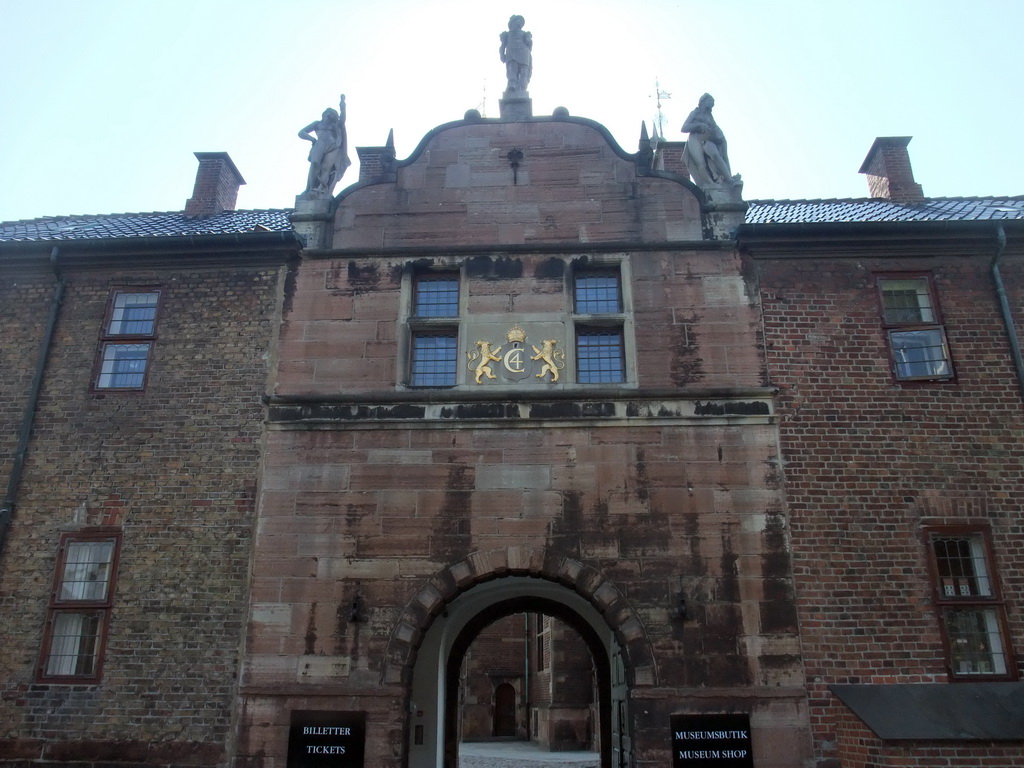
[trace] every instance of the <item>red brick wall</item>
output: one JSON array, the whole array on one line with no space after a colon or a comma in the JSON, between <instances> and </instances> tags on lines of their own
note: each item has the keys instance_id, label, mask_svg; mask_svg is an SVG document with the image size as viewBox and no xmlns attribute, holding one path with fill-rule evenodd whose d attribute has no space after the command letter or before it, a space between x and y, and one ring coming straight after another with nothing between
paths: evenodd
<instances>
[{"instance_id":1,"label":"red brick wall","mask_svg":"<svg viewBox=\"0 0 1024 768\"><path fill-rule=\"evenodd\" d=\"M1011 607L1024 599L1024 583L1020 578L1024 539L1017 495L1024 476L1024 450L1021 399L988 271L991 255L905 259L835 258L758 260L769 376L779 390L780 436L793 541L793 557L805 664L811 692L811 714L818 756L831 756L844 709L824 687L829 683L924 683L948 680L922 536L924 524L982 523L990 527L1005 596ZM934 277L956 373L956 381L908 384L893 381L872 273L928 270ZM1019 666L1024 648L1024 621L1018 611L1008 611L1013 645ZM963 745L947 749L980 758L986 747ZM1010 282L1019 303L1020 278Z\"/></svg>"},{"instance_id":2,"label":"red brick wall","mask_svg":"<svg viewBox=\"0 0 1024 768\"><path fill-rule=\"evenodd\" d=\"M950 766L962 766L966 768L1012 768L1024 765L1024 756L1016 743L986 742L958 743L917 741L901 742L882 742L854 715L846 708L836 719L838 736L838 752L842 768L946 768Z\"/></svg>"},{"instance_id":3,"label":"red brick wall","mask_svg":"<svg viewBox=\"0 0 1024 768\"><path fill-rule=\"evenodd\" d=\"M277 305L277 270L242 268L222 271L194 270L71 271L11 531L0 560L0 608L5 618L4 642L0 646L0 758L214 765L225 760L233 711L239 643L244 624L249 557L269 348ZM102 677L98 684L68 686L34 681L60 533L96 524L116 524L124 534ZM161 305L146 391L93 394L89 392L100 331L112 287L160 285ZM49 284L36 289L26 284L19 310L26 314L4 341L24 341L26 353L46 312Z\"/></svg>"},{"instance_id":4,"label":"red brick wall","mask_svg":"<svg viewBox=\"0 0 1024 768\"><path fill-rule=\"evenodd\" d=\"M0 280L0 328L4 329L0 339L0 390L4 395L0 400L0 492L1 497L6 491L19 435L23 422L52 298L55 292L57 281L53 275L43 271L23 275L19 280Z\"/></svg>"}]
</instances>

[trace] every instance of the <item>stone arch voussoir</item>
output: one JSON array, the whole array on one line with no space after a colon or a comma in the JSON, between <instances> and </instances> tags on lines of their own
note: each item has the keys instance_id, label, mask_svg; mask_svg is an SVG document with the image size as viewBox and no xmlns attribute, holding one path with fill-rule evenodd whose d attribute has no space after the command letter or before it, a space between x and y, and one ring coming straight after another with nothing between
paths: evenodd
<instances>
[{"instance_id":1,"label":"stone arch voussoir","mask_svg":"<svg viewBox=\"0 0 1024 768\"><path fill-rule=\"evenodd\" d=\"M457 597L475 586L494 579L510 576L529 576L554 582L573 590L594 606L610 627L624 653L630 685L634 687L657 686L657 678L654 654L641 618L620 590L597 569L551 549L527 546L513 546L478 551L434 574L405 605L392 631L384 657L381 677L382 683L408 683L411 679L419 644L435 618Z\"/></svg>"}]
</instances>

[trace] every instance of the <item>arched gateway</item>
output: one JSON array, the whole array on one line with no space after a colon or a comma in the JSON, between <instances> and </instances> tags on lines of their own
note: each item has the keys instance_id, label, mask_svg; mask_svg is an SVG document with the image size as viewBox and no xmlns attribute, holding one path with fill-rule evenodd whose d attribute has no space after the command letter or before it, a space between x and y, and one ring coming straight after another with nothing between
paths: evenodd
<instances>
[{"instance_id":1,"label":"arched gateway","mask_svg":"<svg viewBox=\"0 0 1024 768\"><path fill-rule=\"evenodd\" d=\"M409 602L390 640L384 677L400 676L408 692L407 765L411 768L455 768L458 762L457 685L460 666L467 649L482 629L504 616L525 612L540 612L557 617L578 632L593 656L598 684L599 737L602 768L631 765L631 739L627 714L630 688L657 685L652 653L639 618L617 588L596 570L577 561L540 548L516 547L477 553L435 575Z\"/></svg>"}]
</instances>

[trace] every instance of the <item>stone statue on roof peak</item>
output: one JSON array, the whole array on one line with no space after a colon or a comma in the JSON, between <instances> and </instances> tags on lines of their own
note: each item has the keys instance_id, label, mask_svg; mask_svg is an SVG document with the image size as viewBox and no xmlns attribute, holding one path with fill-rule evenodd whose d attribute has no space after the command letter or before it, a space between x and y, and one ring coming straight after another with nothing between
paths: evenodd
<instances>
[{"instance_id":1,"label":"stone statue on roof peak","mask_svg":"<svg viewBox=\"0 0 1024 768\"><path fill-rule=\"evenodd\" d=\"M692 111L682 126L681 131L689 134L684 151L686 163L694 182L702 189L721 187L737 187L742 185L741 177L732 173L728 157L727 143L724 134L715 121L711 111L715 103L711 94L705 93L700 98L697 108Z\"/></svg>"},{"instance_id":2,"label":"stone statue on roof peak","mask_svg":"<svg viewBox=\"0 0 1024 768\"><path fill-rule=\"evenodd\" d=\"M508 30L500 34L501 45L499 50L501 61L506 64L507 83L506 94L525 94L532 74L532 34L524 30L525 21L522 15L512 15L508 23Z\"/></svg>"},{"instance_id":3,"label":"stone statue on roof peak","mask_svg":"<svg viewBox=\"0 0 1024 768\"><path fill-rule=\"evenodd\" d=\"M346 111L345 94L340 95L339 110L329 108L323 112L321 119L311 123L299 131L297 136L312 143L308 158L310 164L306 190L301 196L307 199L330 198L333 194L334 185L340 180L351 163L347 151Z\"/></svg>"}]
</instances>

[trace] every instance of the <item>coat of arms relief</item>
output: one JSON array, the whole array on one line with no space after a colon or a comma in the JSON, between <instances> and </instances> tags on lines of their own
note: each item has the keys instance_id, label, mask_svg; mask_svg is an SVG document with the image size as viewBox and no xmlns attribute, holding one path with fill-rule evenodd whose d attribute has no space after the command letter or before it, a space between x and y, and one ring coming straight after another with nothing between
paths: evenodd
<instances>
[{"instance_id":1,"label":"coat of arms relief","mask_svg":"<svg viewBox=\"0 0 1024 768\"><path fill-rule=\"evenodd\" d=\"M504 343L499 343L486 339L478 339L472 344L475 348L467 351L468 369L472 374L476 384L484 384L487 380L526 383L533 378L546 383L558 383L561 370L565 367L566 353L558 338L541 339L538 345L531 343L527 349L528 334L518 323L506 331Z\"/></svg>"}]
</instances>

